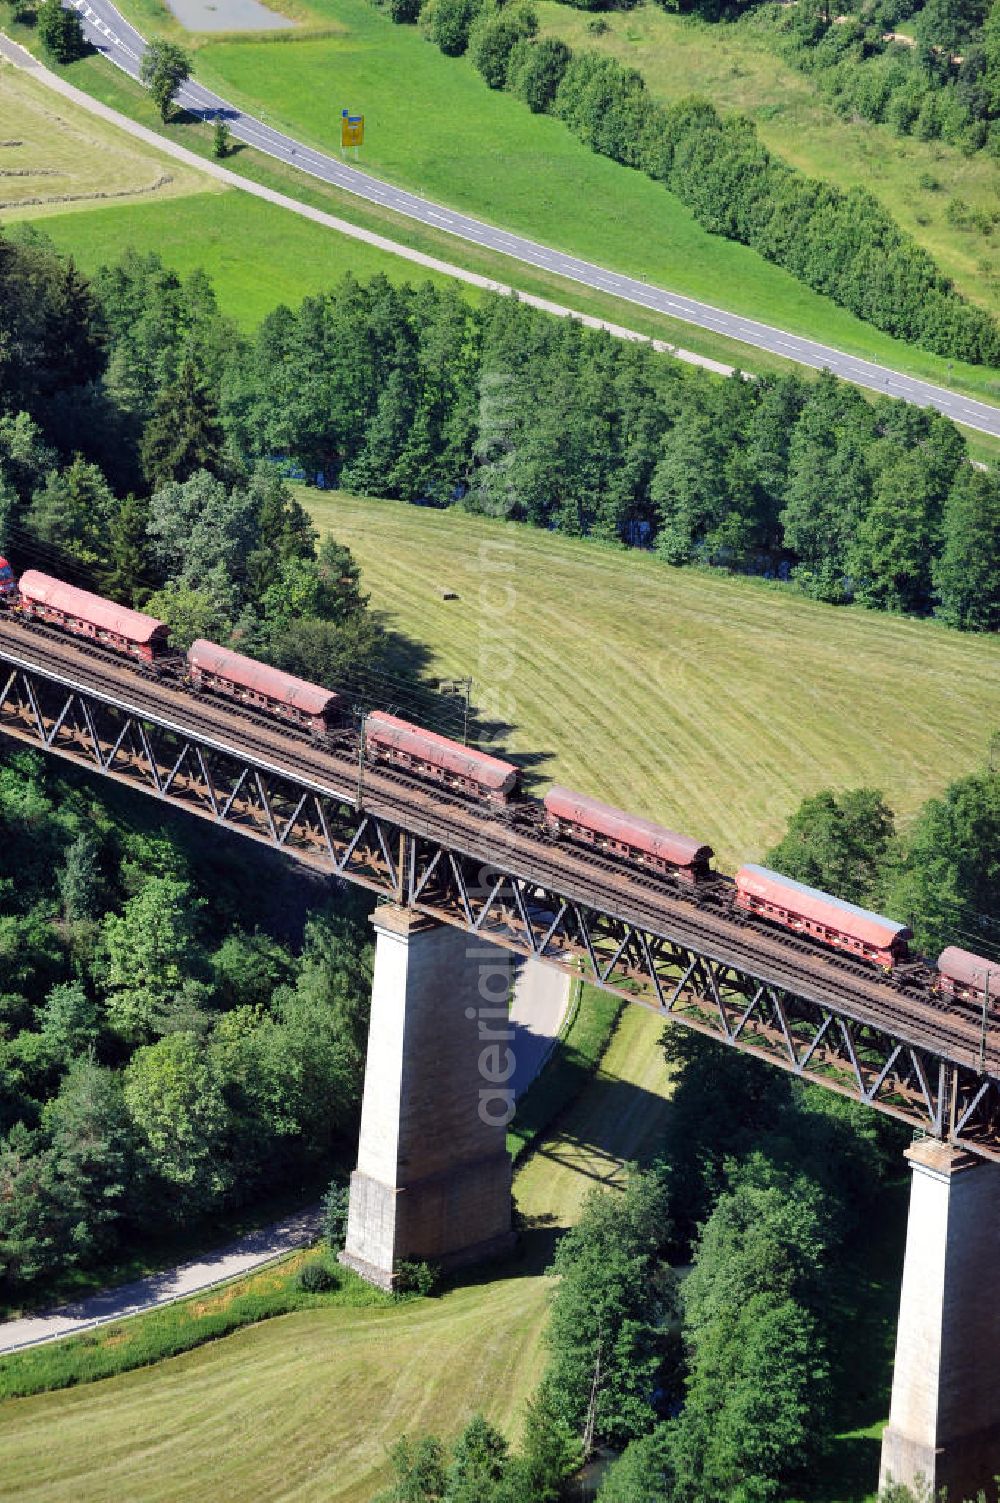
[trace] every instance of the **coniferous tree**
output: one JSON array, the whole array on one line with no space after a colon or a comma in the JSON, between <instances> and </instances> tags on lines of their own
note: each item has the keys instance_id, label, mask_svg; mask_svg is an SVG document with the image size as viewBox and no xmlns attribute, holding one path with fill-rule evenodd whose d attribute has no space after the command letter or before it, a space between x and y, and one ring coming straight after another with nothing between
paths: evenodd
<instances>
[{"instance_id":1,"label":"coniferous tree","mask_svg":"<svg viewBox=\"0 0 1000 1503\"><path fill-rule=\"evenodd\" d=\"M25 517L26 528L37 537L59 549L89 569L103 570L108 556L110 531L115 510L115 501L100 470L77 454L68 468L51 471L44 487L35 494Z\"/></svg>"},{"instance_id":2,"label":"coniferous tree","mask_svg":"<svg viewBox=\"0 0 1000 1503\"><path fill-rule=\"evenodd\" d=\"M112 513L109 525L110 565L106 577L106 588L111 595L137 607L148 596L151 575L147 544L146 523L148 505L130 493Z\"/></svg>"},{"instance_id":3,"label":"coniferous tree","mask_svg":"<svg viewBox=\"0 0 1000 1503\"><path fill-rule=\"evenodd\" d=\"M939 614L948 624L968 630L1000 631L1000 479L993 473L985 473L966 466L960 469L945 504L943 519L944 547L934 567L934 584L940 603Z\"/></svg>"},{"instance_id":4,"label":"coniferous tree","mask_svg":"<svg viewBox=\"0 0 1000 1503\"><path fill-rule=\"evenodd\" d=\"M170 481L186 481L200 470L224 478L232 472L225 451L225 439L214 398L204 387L192 362L187 360L181 370L176 384L165 389L158 394L144 432L141 449L142 467L152 491Z\"/></svg>"},{"instance_id":5,"label":"coniferous tree","mask_svg":"<svg viewBox=\"0 0 1000 1503\"><path fill-rule=\"evenodd\" d=\"M907 454L882 471L874 485L872 497L847 550L847 568L853 580L855 596L863 602L885 610L919 612L927 611L930 605L932 563L940 545L942 497L922 455Z\"/></svg>"}]
</instances>

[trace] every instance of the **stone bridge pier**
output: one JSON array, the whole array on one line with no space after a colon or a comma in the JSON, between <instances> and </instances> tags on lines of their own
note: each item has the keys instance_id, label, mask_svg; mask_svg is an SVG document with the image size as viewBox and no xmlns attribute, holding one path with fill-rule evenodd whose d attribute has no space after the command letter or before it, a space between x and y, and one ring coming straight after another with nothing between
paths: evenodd
<instances>
[{"instance_id":1,"label":"stone bridge pier","mask_svg":"<svg viewBox=\"0 0 1000 1503\"><path fill-rule=\"evenodd\" d=\"M510 1158L506 1148L506 1127L513 1113L513 1055L507 1009L515 958L485 940L400 907L385 904L372 915L377 937L368 1050L357 1166L351 1180L347 1237L342 1261L369 1280L389 1289L400 1262L427 1260L449 1268L505 1253L513 1244Z\"/></svg>"},{"instance_id":2,"label":"stone bridge pier","mask_svg":"<svg viewBox=\"0 0 1000 1503\"><path fill-rule=\"evenodd\" d=\"M889 1424L883 1435L880 1485L891 1480L913 1486L922 1477L935 1500L944 1488L950 1503L976 1498L981 1488L991 1501L997 1496L993 1479L1000 1474L1000 1293L996 1284L1000 1267L1000 1165L974 1156L948 1143L927 1139L906 1150L913 1174Z\"/></svg>"}]
</instances>

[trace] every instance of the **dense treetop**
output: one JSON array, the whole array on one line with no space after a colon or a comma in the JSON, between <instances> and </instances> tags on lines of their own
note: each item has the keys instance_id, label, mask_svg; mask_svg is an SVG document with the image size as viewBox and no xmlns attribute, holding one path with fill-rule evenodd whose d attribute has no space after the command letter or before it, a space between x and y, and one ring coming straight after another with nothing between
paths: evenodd
<instances>
[{"instance_id":1,"label":"dense treetop","mask_svg":"<svg viewBox=\"0 0 1000 1503\"><path fill-rule=\"evenodd\" d=\"M356 570L331 543L318 555L307 519L280 476L437 506L453 505L619 544L650 546L670 564L701 564L792 581L822 599L939 617L960 628L994 631L1000 623L1000 485L995 472L972 469L958 428L935 412L864 395L828 376L723 379L683 369L649 349L492 295L473 307L453 290L345 280L294 309L279 307L246 339L219 313L209 281L197 271L182 282L154 257L129 254L89 282L33 232L0 242L0 546L140 605L152 599L182 641L200 632L246 645L294 670L330 680L379 655L379 630L362 609Z\"/></svg>"}]
</instances>

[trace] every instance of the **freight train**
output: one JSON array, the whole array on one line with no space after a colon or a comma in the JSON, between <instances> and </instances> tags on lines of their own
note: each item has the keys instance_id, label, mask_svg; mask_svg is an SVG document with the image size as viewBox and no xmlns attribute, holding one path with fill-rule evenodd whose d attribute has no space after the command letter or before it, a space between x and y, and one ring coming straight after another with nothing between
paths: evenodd
<instances>
[{"instance_id":1,"label":"freight train","mask_svg":"<svg viewBox=\"0 0 1000 1503\"><path fill-rule=\"evenodd\" d=\"M731 884L713 870L711 846L562 787L551 787L539 805L523 796L519 767L377 710L364 717L361 755L369 764L464 797L490 812L525 813L545 838L593 852L641 878L667 879L685 889L719 890L723 883L732 915L781 928L809 944L855 958L888 974L907 967L911 930L903 924L754 864L742 866ZM303 730L323 743L348 722L343 696L213 643L198 639L184 655L171 652L168 624L31 569L17 579L8 561L0 556L0 610L71 633L138 664L146 671L177 671L190 691L218 696ZM941 995L979 1008L1000 997L1000 964L953 946L941 952L932 984Z\"/></svg>"}]
</instances>

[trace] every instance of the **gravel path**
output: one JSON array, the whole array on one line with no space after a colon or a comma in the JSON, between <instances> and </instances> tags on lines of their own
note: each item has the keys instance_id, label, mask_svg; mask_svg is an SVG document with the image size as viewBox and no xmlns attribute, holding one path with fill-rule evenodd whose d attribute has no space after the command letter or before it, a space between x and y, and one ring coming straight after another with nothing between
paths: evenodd
<instances>
[{"instance_id":1,"label":"gravel path","mask_svg":"<svg viewBox=\"0 0 1000 1503\"><path fill-rule=\"evenodd\" d=\"M73 1334L163 1305L245 1274L316 1239L321 1222L320 1207L313 1207L248 1234L220 1250L174 1268L37 1315L20 1318L0 1325L0 1353L6 1353Z\"/></svg>"}]
</instances>

